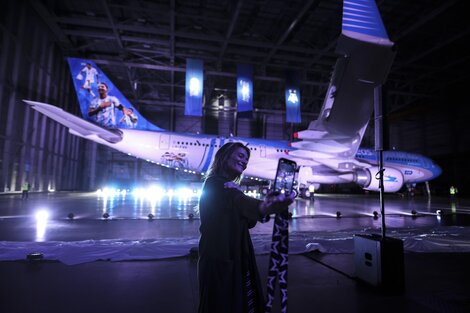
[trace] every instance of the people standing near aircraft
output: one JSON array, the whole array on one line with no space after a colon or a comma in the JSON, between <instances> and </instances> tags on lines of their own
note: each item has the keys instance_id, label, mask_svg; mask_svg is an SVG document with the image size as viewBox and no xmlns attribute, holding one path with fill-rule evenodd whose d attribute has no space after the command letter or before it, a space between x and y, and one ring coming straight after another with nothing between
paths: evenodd
<instances>
[{"instance_id":1,"label":"people standing near aircraft","mask_svg":"<svg viewBox=\"0 0 470 313\"><path fill-rule=\"evenodd\" d=\"M458 192L458 189L452 185L449 190L451 198L455 198Z\"/></svg>"},{"instance_id":2,"label":"people standing near aircraft","mask_svg":"<svg viewBox=\"0 0 470 313\"><path fill-rule=\"evenodd\" d=\"M287 208L293 201L295 194L288 195L282 194L269 194L263 201L247 196L237 188L243 172L246 168L250 155L250 150L240 142L232 142L226 144L219 149L207 173L199 203L200 217L200 232L198 272L200 299L199 308L199 313L218 312L264 312L264 300L253 248L249 232L257 223L271 214L281 212Z\"/></svg>"},{"instance_id":3,"label":"people standing near aircraft","mask_svg":"<svg viewBox=\"0 0 470 313\"><path fill-rule=\"evenodd\" d=\"M83 80L84 77L84 82L81 88L87 90L95 99L96 95L93 93L92 89L92 85L98 82L98 71L94 68L92 67L90 63L87 63L85 67L80 71L76 78L79 80Z\"/></svg>"},{"instance_id":4,"label":"people standing near aircraft","mask_svg":"<svg viewBox=\"0 0 470 313\"><path fill-rule=\"evenodd\" d=\"M131 108L127 108L125 111L125 113L121 119L120 120L120 124L124 124L123 123L128 127L131 128L135 128L137 124L138 118L138 116L134 114L134 110Z\"/></svg>"},{"instance_id":5,"label":"people standing near aircraft","mask_svg":"<svg viewBox=\"0 0 470 313\"><path fill-rule=\"evenodd\" d=\"M315 187L313 184L310 184L308 188L310 195L310 197L309 197L311 201L314 201Z\"/></svg>"},{"instance_id":6,"label":"people standing near aircraft","mask_svg":"<svg viewBox=\"0 0 470 313\"><path fill-rule=\"evenodd\" d=\"M126 109L119 101L116 97L108 95L108 86L104 82L98 83L98 88L99 98L94 98L88 110L88 117L96 116L96 121L103 126L110 127L116 127L116 116L115 109L121 110L123 115L125 115Z\"/></svg>"},{"instance_id":7,"label":"people standing near aircraft","mask_svg":"<svg viewBox=\"0 0 470 313\"><path fill-rule=\"evenodd\" d=\"M22 199L28 199L28 195L30 187L29 181L28 183L27 181L23 183L22 188Z\"/></svg>"}]
</instances>

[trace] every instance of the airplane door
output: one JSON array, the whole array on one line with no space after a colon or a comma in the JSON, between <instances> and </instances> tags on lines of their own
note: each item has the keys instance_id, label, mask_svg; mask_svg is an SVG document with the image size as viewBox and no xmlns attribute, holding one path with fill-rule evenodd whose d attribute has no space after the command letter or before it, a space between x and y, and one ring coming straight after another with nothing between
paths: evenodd
<instances>
[{"instance_id":1,"label":"airplane door","mask_svg":"<svg viewBox=\"0 0 470 313\"><path fill-rule=\"evenodd\" d=\"M261 145L260 148L260 156L262 157L266 157L266 147L265 145Z\"/></svg>"},{"instance_id":2,"label":"airplane door","mask_svg":"<svg viewBox=\"0 0 470 313\"><path fill-rule=\"evenodd\" d=\"M166 134L161 134L160 137L159 148L163 150L167 150L169 149L170 139L170 135Z\"/></svg>"}]
</instances>

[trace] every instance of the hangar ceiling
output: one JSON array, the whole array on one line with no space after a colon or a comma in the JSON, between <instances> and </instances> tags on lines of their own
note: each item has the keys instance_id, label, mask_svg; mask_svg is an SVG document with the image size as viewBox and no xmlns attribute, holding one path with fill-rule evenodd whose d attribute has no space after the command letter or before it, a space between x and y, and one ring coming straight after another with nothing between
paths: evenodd
<instances>
[{"instance_id":1,"label":"hangar ceiling","mask_svg":"<svg viewBox=\"0 0 470 313\"><path fill-rule=\"evenodd\" d=\"M284 106L284 78L286 69L298 70L301 78L302 113L316 113L320 110L336 57L335 52L336 40L341 30L342 0L199 0L167 0L163 1L111 0L44 0L28 2L54 33L65 55L93 59L135 106L150 111L169 106L184 107L185 64L188 57L204 60L206 107L222 96L226 99L236 99L235 80L237 63L248 63L254 65L254 107L259 110L267 110L282 113ZM377 0L378 6L390 38L396 45L397 54L386 85L388 111L395 112L415 106L440 101L447 90L468 80L470 65L470 49L468 45L470 26L467 20L464 0Z\"/></svg>"}]
</instances>

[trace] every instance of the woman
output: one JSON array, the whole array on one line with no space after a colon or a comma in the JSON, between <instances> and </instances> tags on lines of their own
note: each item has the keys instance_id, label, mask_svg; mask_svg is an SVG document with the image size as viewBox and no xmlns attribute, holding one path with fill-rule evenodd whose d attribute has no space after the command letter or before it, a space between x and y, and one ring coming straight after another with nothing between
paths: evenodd
<instances>
[{"instance_id":1,"label":"woman","mask_svg":"<svg viewBox=\"0 0 470 313\"><path fill-rule=\"evenodd\" d=\"M236 187L234 183L240 182L243 171L246 169L250 154L250 150L240 142L233 142L223 145L216 154L207 174L199 204L200 214L200 233L198 271L200 294L199 313L258 312L264 312L264 301L254 253L249 231L259 221L273 213L278 213L286 209L293 201L294 195L287 196L283 194L275 195L271 194L262 201L247 196Z\"/></svg>"}]
</instances>

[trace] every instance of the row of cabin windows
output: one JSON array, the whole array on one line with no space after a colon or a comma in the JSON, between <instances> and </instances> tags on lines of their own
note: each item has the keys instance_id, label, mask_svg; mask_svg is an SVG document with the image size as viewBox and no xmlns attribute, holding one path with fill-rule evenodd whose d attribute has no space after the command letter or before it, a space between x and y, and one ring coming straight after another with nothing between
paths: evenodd
<instances>
[{"instance_id":1,"label":"row of cabin windows","mask_svg":"<svg viewBox=\"0 0 470 313\"><path fill-rule=\"evenodd\" d=\"M389 161L401 161L412 162L416 163L419 161L416 159L409 159L405 158L391 157L387 157L386 160Z\"/></svg>"},{"instance_id":2,"label":"row of cabin windows","mask_svg":"<svg viewBox=\"0 0 470 313\"><path fill-rule=\"evenodd\" d=\"M416 159L401 158L397 157L386 157L386 161L398 161L414 163L418 163L418 160ZM364 158L367 156L362 155L358 155L355 157L360 158Z\"/></svg>"},{"instance_id":3,"label":"row of cabin windows","mask_svg":"<svg viewBox=\"0 0 470 313\"><path fill-rule=\"evenodd\" d=\"M276 149L277 152L286 152L289 150L285 149Z\"/></svg>"},{"instance_id":4,"label":"row of cabin windows","mask_svg":"<svg viewBox=\"0 0 470 313\"><path fill-rule=\"evenodd\" d=\"M196 146L204 146L209 147L209 146L218 148L217 147L219 146L216 144L208 144L202 143L204 144L199 143L187 142L182 142L178 141L176 142L179 146L181 144L185 145ZM257 150L257 148L255 147L249 147L250 150Z\"/></svg>"},{"instance_id":5,"label":"row of cabin windows","mask_svg":"<svg viewBox=\"0 0 470 313\"><path fill-rule=\"evenodd\" d=\"M178 141L176 142L179 146L180 144L185 145L189 145L193 146L191 145L198 146L206 146L206 147L210 146L214 147L218 147L218 145L210 144L205 144L189 142L182 142Z\"/></svg>"}]
</instances>

